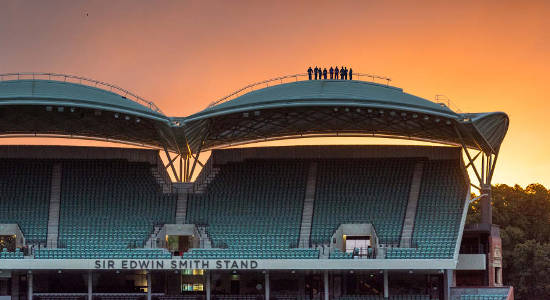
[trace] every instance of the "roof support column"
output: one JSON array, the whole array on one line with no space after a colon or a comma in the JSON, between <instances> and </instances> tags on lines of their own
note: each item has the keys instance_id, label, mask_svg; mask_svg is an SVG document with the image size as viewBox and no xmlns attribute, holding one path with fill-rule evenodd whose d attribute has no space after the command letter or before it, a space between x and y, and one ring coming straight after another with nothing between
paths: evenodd
<instances>
[{"instance_id":1,"label":"roof support column","mask_svg":"<svg viewBox=\"0 0 550 300\"><path fill-rule=\"evenodd\" d=\"M89 270L87 276L87 299L89 300L93 300L93 274L91 270Z\"/></svg>"},{"instance_id":2,"label":"roof support column","mask_svg":"<svg viewBox=\"0 0 550 300\"><path fill-rule=\"evenodd\" d=\"M177 158L177 154L176 157L173 159L172 159L170 154L165 146L163 148L165 152L166 157L167 157L169 162L168 164L171 168L173 174L177 182L181 182L180 177L179 177L175 167L173 163L173 161Z\"/></svg>"},{"instance_id":3,"label":"roof support column","mask_svg":"<svg viewBox=\"0 0 550 300\"><path fill-rule=\"evenodd\" d=\"M183 174L182 175L183 171L183 158L180 154L180 178L182 178ZM187 178L185 178L186 180L184 181L187 181Z\"/></svg>"},{"instance_id":4,"label":"roof support column","mask_svg":"<svg viewBox=\"0 0 550 300\"><path fill-rule=\"evenodd\" d=\"M152 298L152 285L151 272L149 271L148 270L146 274L147 288L147 300L151 300Z\"/></svg>"},{"instance_id":5,"label":"roof support column","mask_svg":"<svg viewBox=\"0 0 550 300\"><path fill-rule=\"evenodd\" d=\"M449 300L451 299L451 288L453 285L454 278L453 274L454 270L449 269L445 269L447 270L444 270L444 298L442 299Z\"/></svg>"},{"instance_id":6,"label":"roof support column","mask_svg":"<svg viewBox=\"0 0 550 300\"><path fill-rule=\"evenodd\" d=\"M205 272L206 278L205 288L206 292L206 300L211 300L211 272L210 270L206 270Z\"/></svg>"},{"instance_id":7,"label":"roof support column","mask_svg":"<svg viewBox=\"0 0 550 300\"><path fill-rule=\"evenodd\" d=\"M269 272L267 269L265 272L264 282L265 294L265 300L269 300L270 298L270 283Z\"/></svg>"},{"instance_id":8,"label":"roof support column","mask_svg":"<svg viewBox=\"0 0 550 300\"><path fill-rule=\"evenodd\" d=\"M389 298L389 285L388 270L384 270L383 272L384 290L384 298L387 299Z\"/></svg>"},{"instance_id":9,"label":"roof support column","mask_svg":"<svg viewBox=\"0 0 550 300\"><path fill-rule=\"evenodd\" d=\"M479 152L473 159L470 154L462 136L458 128L455 127L455 131L461 142L462 148L469 161L465 168L467 168L471 166L479 182L479 186L472 184L471 185L480 190L482 217L481 222L487 224L492 224L491 187L491 181L497 156L495 154L495 161L493 161L491 153L486 153L479 147ZM475 161L481 153L480 171L475 165Z\"/></svg>"},{"instance_id":10,"label":"roof support column","mask_svg":"<svg viewBox=\"0 0 550 300\"><path fill-rule=\"evenodd\" d=\"M329 300L329 272L330 271L326 270L324 272L324 285L323 283L324 289L324 300Z\"/></svg>"},{"instance_id":11,"label":"roof support column","mask_svg":"<svg viewBox=\"0 0 550 300\"><path fill-rule=\"evenodd\" d=\"M200 164L199 158L203 145L208 135L208 130L207 132L201 140L201 142L198 149L196 153L196 158L191 152L190 154L190 158L188 159L194 158L193 166L192 167L190 172L189 173L189 181L190 181L193 175L197 162L199 162ZM202 163L201 166L203 166ZM210 126L209 127L210 129Z\"/></svg>"},{"instance_id":12,"label":"roof support column","mask_svg":"<svg viewBox=\"0 0 550 300\"><path fill-rule=\"evenodd\" d=\"M27 298L28 300L32 300L33 298L33 274L31 270L30 269L27 273Z\"/></svg>"}]
</instances>

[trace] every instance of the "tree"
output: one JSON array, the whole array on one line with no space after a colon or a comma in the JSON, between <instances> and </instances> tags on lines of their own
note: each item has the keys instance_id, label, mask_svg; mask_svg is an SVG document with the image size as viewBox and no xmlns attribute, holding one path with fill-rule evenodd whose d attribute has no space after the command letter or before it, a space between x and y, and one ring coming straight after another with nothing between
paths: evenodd
<instances>
[{"instance_id":1,"label":"tree","mask_svg":"<svg viewBox=\"0 0 550 300\"><path fill-rule=\"evenodd\" d=\"M493 223L500 226L503 252L503 278L505 284L514 286L517 299L550 299L550 277L547 273L550 268L550 191L540 184L531 184L524 188L518 185L512 187L507 185L495 185L492 191ZM469 208L468 223L475 223L480 221L480 204L478 200Z\"/></svg>"}]
</instances>

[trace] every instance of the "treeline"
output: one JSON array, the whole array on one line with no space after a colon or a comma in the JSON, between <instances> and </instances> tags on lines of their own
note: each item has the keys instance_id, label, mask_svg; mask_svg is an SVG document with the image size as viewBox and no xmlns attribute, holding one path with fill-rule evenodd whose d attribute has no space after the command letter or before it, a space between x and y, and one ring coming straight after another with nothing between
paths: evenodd
<instances>
[{"instance_id":1,"label":"treeline","mask_svg":"<svg viewBox=\"0 0 550 300\"><path fill-rule=\"evenodd\" d=\"M516 299L550 299L550 191L540 184L532 184L524 188L520 186L497 185L493 186L493 223L500 226L503 252L503 278L504 284L514 286ZM471 205L468 214L468 223L477 223L480 218L480 210L479 201Z\"/></svg>"}]
</instances>

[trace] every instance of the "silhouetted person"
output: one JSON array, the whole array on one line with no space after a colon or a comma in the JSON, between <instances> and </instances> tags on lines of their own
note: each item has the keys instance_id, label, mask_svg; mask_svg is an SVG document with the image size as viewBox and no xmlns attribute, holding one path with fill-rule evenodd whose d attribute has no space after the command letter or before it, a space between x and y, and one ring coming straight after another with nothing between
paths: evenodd
<instances>
[{"instance_id":1,"label":"silhouetted person","mask_svg":"<svg viewBox=\"0 0 550 300\"><path fill-rule=\"evenodd\" d=\"M323 70L323 79L325 79L326 81L327 77L327 70L325 67Z\"/></svg>"},{"instance_id":2,"label":"silhouetted person","mask_svg":"<svg viewBox=\"0 0 550 300\"><path fill-rule=\"evenodd\" d=\"M335 79L338 80L339 78L339 70L337 66L335 68L335 72L334 70L335 74Z\"/></svg>"},{"instance_id":3,"label":"silhouetted person","mask_svg":"<svg viewBox=\"0 0 550 300\"><path fill-rule=\"evenodd\" d=\"M313 71L311 67L310 66L307 70L308 76L310 81L311 79L312 81L312 73Z\"/></svg>"},{"instance_id":4,"label":"silhouetted person","mask_svg":"<svg viewBox=\"0 0 550 300\"><path fill-rule=\"evenodd\" d=\"M344 69L344 79L347 80L348 78L348 71L347 67L345 68Z\"/></svg>"},{"instance_id":5,"label":"silhouetted person","mask_svg":"<svg viewBox=\"0 0 550 300\"><path fill-rule=\"evenodd\" d=\"M332 80L334 76L334 70L332 66L331 66L329 70L330 75L330 79Z\"/></svg>"},{"instance_id":6,"label":"silhouetted person","mask_svg":"<svg viewBox=\"0 0 550 300\"><path fill-rule=\"evenodd\" d=\"M345 80L344 74L345 70L344 72L344 68L343 66L340 70L340 78L341 80Z\"/></svg>"},{"instance_id":7,"label":"silhouetted person","mask_svg":"<svg viewBox=\"0 0 550 300\"><path fill-rule=\"evenodd\" d=\"M353 80L353 72L351 67L350 66L349 73L349 80Z\"/></svg>"},{"instance_id":8,"label":"silhouetted person","mask_svg":"<svg viewBox=\"0 0 550 300\"><path fill-rule=\"evenodd\" d=\"M314 70L315 76L315 80L317 80L318 72L319 70L317 66L316 66Z\"/></svg>"}]
</instances>

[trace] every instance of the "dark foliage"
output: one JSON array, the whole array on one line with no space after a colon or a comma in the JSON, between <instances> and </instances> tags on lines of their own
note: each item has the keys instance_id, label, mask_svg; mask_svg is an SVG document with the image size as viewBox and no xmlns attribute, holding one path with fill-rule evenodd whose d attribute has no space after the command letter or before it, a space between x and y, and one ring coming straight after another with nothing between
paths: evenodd
<instances>
[{"instance_id":1,"label":"dark foliage","mask_svg":"<svg viewBox=\"0 0 550 300\"><path fill-rule=\"evenodd\" d=\"M548 273L550 269L550 191L540 184L532 184L524 188L519 186L497 185L493 187L493 223L500 226L503 252L503 276L504 284L514 286L516 299L550 299L550 277ZM480 217L479 203L475 203L469 208L468 223L476 223Z\"/></svg>"}]
</instances>

